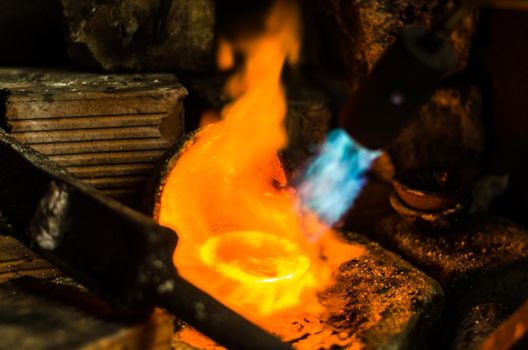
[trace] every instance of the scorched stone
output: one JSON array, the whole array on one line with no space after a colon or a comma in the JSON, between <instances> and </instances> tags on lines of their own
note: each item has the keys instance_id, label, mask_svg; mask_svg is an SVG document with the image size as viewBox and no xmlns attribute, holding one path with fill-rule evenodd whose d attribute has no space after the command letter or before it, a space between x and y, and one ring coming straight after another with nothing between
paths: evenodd
<instances>
[{"instance_id":1,"label":"scorched stone","mask_svg":"<svg viewBox=\"0 0 528 350\"><path fill-rule=\"evenodd\" d=\"M145 181L155 162L183 133L183 99L187 94L186 90L172 74L130 74L106 75L61 71L21 69L2 69L0 73L0 84L4 90L0 100L0 126L8 130L12 136L46 155L80 179L104 193L133 206L138 206Z\"/></svg>"},{"instance_id":2,"label":"scorched stone","mask_svg":"<svg viewBox=\"0 0 528 350\"><path fill-rule=\"evenodd\" d=\"M382 219L376 231L376 236L383 242L401 254L402 256L440 282L448 296L456 300L457 304L475 305L486 302L497 302L516 307L528 293L528 271L526 267L528 260L528 232L523 228L504 218L498 217L477 217L467 220L454 230L431 233L417 230L395 215Z\"/></svg>"},{"instance_id":3,"label":"scorched stone","mask_svg":"<svg viewBox=\"0 0 528 350\"><path fill-rule=\"evenodd\" d=\"M180 0L176 1L140 0L99 1L89 0L61 0L64 10L68 38L70 43L69 54L74 61L85 65L94 66L109 71L131 70L136 71L167 71L182 70L201 71L209 68L212 62L215 18L215 2L211 0Z\"/></svg>"}]
</instances>

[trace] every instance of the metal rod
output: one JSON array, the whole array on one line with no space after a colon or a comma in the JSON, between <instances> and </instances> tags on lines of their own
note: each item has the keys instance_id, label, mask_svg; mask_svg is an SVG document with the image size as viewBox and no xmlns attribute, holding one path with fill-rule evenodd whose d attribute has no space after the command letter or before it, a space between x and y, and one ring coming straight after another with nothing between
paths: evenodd
<instances>
[{"instance_id":1,"label":"metal rod","mask_svg":"<svg viewBox=\"0 0 528 350\"><path fill-rule=\"evenodd\" d=\"M166 309L223 346L229 349L248 350L285 350L292 349L290 345L282 342L217 301L210 296L180 277L176 277L173 281L174 283L172 291L158 294L155 298L159 306Z\"/></svg>"}]
</instances>

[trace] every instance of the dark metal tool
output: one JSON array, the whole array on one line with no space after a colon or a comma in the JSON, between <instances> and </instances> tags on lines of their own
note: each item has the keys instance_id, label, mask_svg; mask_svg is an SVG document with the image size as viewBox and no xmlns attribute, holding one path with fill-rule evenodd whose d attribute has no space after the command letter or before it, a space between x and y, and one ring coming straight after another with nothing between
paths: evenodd
<instances>
[{"instance_id":1,"label":"dark metal tool","mask_svg":"<svg viewBox=\"0 0 528 350\"><path fill-rule=\"evenodd\" d=\"M164 308L222 345L230 349L291 349L289 345L283 343L217 301L179 276L172 263L172 254L178 241L175 232L154 223L151 219L120 204L81 183L64 170L37 152L21 144L0 128L0 229L17 238L93 291L104 297L115 306L134 312L146 311L156 305Z\"/></svg>"}]
</instances>

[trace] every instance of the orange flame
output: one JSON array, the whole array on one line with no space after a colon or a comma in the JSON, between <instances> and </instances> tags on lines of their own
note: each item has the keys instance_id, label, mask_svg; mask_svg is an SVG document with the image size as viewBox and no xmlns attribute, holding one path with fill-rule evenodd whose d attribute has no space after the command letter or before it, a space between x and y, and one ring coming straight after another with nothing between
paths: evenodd
<instances>
[{"instance_id":1,"label":"orange flame","mask_svg":"<svg viewBox=\"0 0 528 350\"><path fill-rule=\"evenodd\" d=\"M219 66L229 68L233 65L234 50L240 51L246 57L243 66L227 83L226 90L237 99L222 111L222 121L203 127L185 147L171 172L162 191L158 217L160 224L173 228L180 237L173 261L182 276L238 312L266 327L266 319L282 310L290 310L301 307L304 312L321 312L316 293L328 287L332 274L343 261L363 253L360 248L342 243L335 234L318 222L313 215L300 214L294 191L287 187L285 174L276 153L286 145L286 138L283 123L287 107L281 82L281 71L286 60L293 63L298 60L300 46L299 39L300 21L296 4L288 1L277 1L268 14L263 34L256 38L245 38L235 42L219 41ZM323 236L313 233L326 232ZM321 237L314 241L309 237Z\"/></svg>"}]
</instances>

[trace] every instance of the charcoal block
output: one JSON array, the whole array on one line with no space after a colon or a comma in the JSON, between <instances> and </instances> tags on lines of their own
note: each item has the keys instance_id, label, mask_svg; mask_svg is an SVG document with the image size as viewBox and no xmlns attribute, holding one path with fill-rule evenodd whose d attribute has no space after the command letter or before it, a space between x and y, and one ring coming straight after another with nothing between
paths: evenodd
<instances>
[{"instance_id":1,"label":"charcoal block","mask_svg":"<svg viewBox=\"0 0 528 350\"><path fill-rule=\"evenodd\" d=\"M361 349L371 349L390 348L395 349L420 348L422 342L428 334L433 324L441 316L444 299L443 291L437 282L396 255L369 241L360 235L349 233L347 238L364 246L366 250L365 255L341 265L335 285L321 295L322 303L327 307L326 323L332 334L342 338L345 334Z\"/></svg>"},{"instance_id":2,"label":"charcoal block","mask_svg":"<svg viewBox=\"0 0 528 350\"><path fill-rule=\"evenodd\" d=\"M201 71L209 69L212 63L215 17L215 2L211 0L180 0L176 1L140 0L99 1L91 0L61 0L63 6L69 44L69 53L72 59L78 63L110 71L172 71L176 70Z\"/></svg>"},{"instance_id":3,"label":"charcoal block","mask_svg":"<svg viewBox=\"0 0 528 350\"><path fill-rule=\"evenodd\" d=\"M378 239L435 279L438 280L452 301L460 305L474 305L491 302L501 303L513 308L528 295L528 271L526 267L528 260L528 231L507 219L496 216L483 216L468 218L456 228L452 230L432 233L419 230L405 222L395 214L382 220L375 231Z\"/></svg>"},{"instance_id":4,"label":"charcoal block","mask_svg":"<svg viewBox=\"0 0 528 350\"><path fill-rule=\"evenodd\" d=\"M482 344L487 337L506 319L510 312L510 309L500 304L491 303L474 306L467 310L466 311L456 337L451 348L454 350L474 350L479 349Z\"/></svg>"},{"instance_id":5,"label":"charcoal block","mask_svg":"<svg viewBox=\"0 0 528 350\"><path fill-rule=\"evenodd\" d=\"M375 238L429 275L439 281L446 294L446 310L431 339L435 339L431 345L433 349L443 349L460 344L463 348L478 345L481 339L479 332L490 331L476 328L465 329L476 309L488 304L498 304L508 309L513 310L528 297L528 271L526 267L528 260L528 230L505 218L488 214L468 217L449 230L437 231L421 229L407 223L400 217L393 215L384 218L376 227ZM462 343L460 337L468 341Z\"/></svg>"},{"instance_id":6,"label":"charcoal block","mask_svg":"<svg viewBox=\"0 0 528 350\"><path fill-rule=\"evenodd\" d=\"M488 337L484 341L479 349L482 350L495 350L499 349L504 350L519 350L528 348L528 301L525 302Z\"/></svg>"},{"instance_id":7,"label":"charcoal block","mask_svg":"<svg viewBox=\"0 0 528 350\"><path fill-rule=\"evenodd\" d=\"M183 133L183 98L188 94L186 90L172 74L121 74L107 75L38 69L1 69L0 80L4 93L0 109L5 111L0 117L5 128L18 140L41 152L85 182L106 194L120 200L128 205L137 207L141 199L145 182L156 161Z\"/></svg>"}]
</instances>

